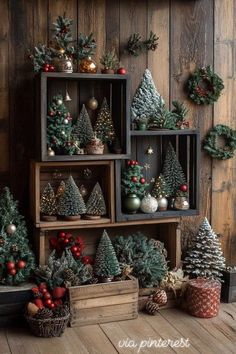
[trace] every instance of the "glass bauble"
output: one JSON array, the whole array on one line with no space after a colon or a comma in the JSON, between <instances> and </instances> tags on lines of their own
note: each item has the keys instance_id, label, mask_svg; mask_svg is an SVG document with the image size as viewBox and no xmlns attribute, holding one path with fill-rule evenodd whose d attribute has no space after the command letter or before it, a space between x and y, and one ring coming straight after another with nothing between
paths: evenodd
<instances>
[{"instance_id":1,"label":"glass bauble","mask_svg":"<svg viewBox=\"0 0 236 354\"><path fill-rule=\"evenodd\" d=\"M95 61L90 57L85 57L87 58L82 59L79 65L79 72L84 73L96 73L97 71L97 65Z\"/></svg>"},{"instance_id":2,"label":"glass bauble","mask_svg":"<svg viewBox=\"0 0 236 354\"><path fill-rule=\"evenodd\" d=\"M177 210L188 210L189 208L189 203L187 198L185 197L177 196L175 199L174 204L174 208Z\"/></svg>"},{"instance_id":3,"label":"glass bauble","mask_svg":"<svg viewBox=\"0 0 236 354\"><path fill-rule=\"evenodd\" d=\"M139 208L141 204L141 202L139 198L136 194L129 194L124 198L123 203L124 208L127 213L132 214L136 213Z\"/></svg>"},{"instance_id":4,"label":"glass bauble","mask_svg":"<svg viewBox=\"0 0 236 354\"><path fill-rule=\"evenodd\" d=\"M158 207L158 203L157 199L153 197L149 194L142 199L140 208L143 213L152 213L156 212L156 211Z\"/></svg>"},{"instance_id":5,"label":"glass bauble","mask_svg":"<svg viewBox=\"0 0 236 354\"><path fill-rule=\"evenodd\" d=\"M158 210L161 211L166 211L168 206L168 202L167 198L163 197L160 197L157 199L158 203Z\"/></svg>"},{"instance_id":6,"label":"glass bauble","mask_svg":"<svg viewBox=\"0 0 236 354\"><path fill-rule=\"evenodd\" d=\"M98 102L95 97L91 97L86 103L86 105L89 109L94 110L96 110L98 106Z\"/></svg>"}]
</instances>

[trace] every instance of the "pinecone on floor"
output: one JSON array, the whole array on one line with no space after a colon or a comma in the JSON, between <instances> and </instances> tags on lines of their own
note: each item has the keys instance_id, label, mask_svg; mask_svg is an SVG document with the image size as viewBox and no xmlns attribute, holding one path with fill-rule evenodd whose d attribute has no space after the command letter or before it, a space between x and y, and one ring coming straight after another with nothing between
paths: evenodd
<instances>
[{"instance_id":1,"label":"pinecone on floor","mask_svg":"<svg viewBox=\"0 0 236 354\"><path fill-rule=\"evenodd\" d=\"M167 295L165 291L166 290L160 289L156 290L152 296L152 301L156 303L160 306L162 306L166 304L167 302Z\"/></svg>"},{"instance_id":2,"label":"pinecone on floor","mask_svg":"<svg viewBox=\"0 0 236 354\"><path fill-rule=\"evenodd\" d=\"M46 308L41 308L43 309L39 309L34 317L34 318L39 319L47 319L52 317L53 316L53 312L50 309Z\"/></svg>"},{"instance_id":3,"label":"pinecone on floor","mask_svg":"<svg viewBox=\"0 0 236 354\"><path fill-rule=\"evenodd\" d=\"M63 273L65 281L65 283L67 287L71 286L75 286L80 285L80 281L77 275L70 269L65 269Z\"/></svg>"},{"instance_id":4,"label":"pinecone on floor","mask_svg":"<svg viewBox=\"0 0 236 354\"><path fill-rule=\"evenodd\" d=\"M88 282L88 284L97 284L98 282L98 278L94 277L92 277Z\"/></svg>"},{"instance_id":5,"label":"pinecone on floor","mask_svg":"<svg viewBox=\"0 0 236 354\"><path fill-rule=\"evenodd\" d=\"M69 307L66 305L60 305L62 306L57 306L55 310L53 312L53 316L56 317L60 318L61 317L67 316L70 312Z\"/></svg>"},{"instance_id":6,"label":"pinecone on floor","mask_svg":"<svg viewBox=\"0 0 236 354\"><path fill-rule=\"evenodd\" d=\"M146 312L151 315L155 315L157 314L159 309L159 305L152 301L153 300L148 300L150 301L147 301L145 308Z\"/></svg>"}]
</instances>

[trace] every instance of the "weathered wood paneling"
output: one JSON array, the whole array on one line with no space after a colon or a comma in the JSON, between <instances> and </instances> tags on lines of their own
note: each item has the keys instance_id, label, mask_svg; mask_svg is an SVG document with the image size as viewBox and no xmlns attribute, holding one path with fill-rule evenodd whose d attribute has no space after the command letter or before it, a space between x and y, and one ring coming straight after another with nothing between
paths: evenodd
<instances>
[{"instance_id":1,"label":"weathered wood paneling","mask_svg":"<svg viewBox=\"0 0 236 354\"><path fill-rule=\"evenodd\" d=\"M26 57L27 49L38 43L48 42L51 35L52 21L65 11L66 15L74 19L73 33L83 32L89 34L92 30L98 44L95 58L97 63L105 49L115 48L119 53L120 59L131 75L131 98L146 67L151 70L158 90L168 103L174 99L183 100L190 110L190 120L193 126L200 127L202 138L213 124L222 123L235 127L234 119L235 113L233 94L235 87L235 0L145 0L141 1L78 0L1 0L0 9L3 19L0 25L0 74L1 78L0 85L0 187L8 182L8 177L11 176L11 186L15 195L20 201L25 210L28 208L28 184L29 158L34 155L35 145L34 141L35 119L34 90L32 67ZM236 246L236 229L234 199L235 187L235 159L225 162L212 161L206 154L202 152L201 165L201 215L206 215L211 218L216 232L222 233L225 254L229 262L236 262L235 250ZM197 65L213 64L225 81L225 89L223 95L214 107L198 107L191 103L187 98L184 86L190 70L192 72ZM124 54L124 46L130 34L137 31L145 40L151 29L160 37L157 52L142 53L137 59ZM74 110L75 99L71 104Z\"/></svg>"}]
</instances>

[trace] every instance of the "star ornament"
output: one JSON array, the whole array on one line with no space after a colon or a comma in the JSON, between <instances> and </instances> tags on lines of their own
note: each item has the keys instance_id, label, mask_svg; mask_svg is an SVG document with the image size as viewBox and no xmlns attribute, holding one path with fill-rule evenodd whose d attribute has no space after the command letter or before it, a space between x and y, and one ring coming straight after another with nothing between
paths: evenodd
<instances>
[{"instance_id":1,"label":"star ornament","mask_svg":"<svg viewBox=\"0 0 236 354\"><path fill-rule=\"evenodd\" d=\"M152 155L154 152L153 148L149 145L146 151L147 156L148 155Z\"/></svg>"}]
</instances>

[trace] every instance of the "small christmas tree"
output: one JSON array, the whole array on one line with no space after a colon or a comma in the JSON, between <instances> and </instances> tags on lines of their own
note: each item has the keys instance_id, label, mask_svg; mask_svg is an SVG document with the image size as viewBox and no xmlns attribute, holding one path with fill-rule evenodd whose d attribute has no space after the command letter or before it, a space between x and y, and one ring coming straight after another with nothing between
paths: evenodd
<instances>
[{"instance_id":1,"label":"small christmas tree","mask_svg":"<svg viewBox=\"0 0 236 354\"><path fill-rule=\"evenodd\" d=\"M174 101L173 100L172 104L174 107L173 111L172 109L172 114L175 118L176 126L180 128L188 127L188 123L185 119L188 113L188 109L184 106L183 102L179 102L178 100Z\"/></svg>"},{"instance_id":2,"label":"small christmas tree","mask_svg":"<svg viewBox=\"0 0 236 354\"><path fill-rule=\"evenodd\" d=\"M41 213L47 216L52 216L56 215L57 211L57 207L56 198L55 194L50 183L48 183L44 189L41 196L40 205L40 209Z\"/></svg>"},{"instance_id":3,"label":"small christmas tree","mask_svg":"<svg viewBox=\"0 0 236 354\"><path fill-rule=\"evenodd\" d=\"M193 245L187 253L187 255L184 260L184 272L192 277L201 277L214 278L219 280L222 276L221 271L225 269L225 259L223 255L220 243L218 237L211 227L206 217L200 226L200 227L198 232L195 237L193 241Z\"/></svg>"},{"instance_id":4,"label":"small christmas tree","mask_svg":"<svg viewBox=\"0 0 236 354\"><path fill-rule=\"evenodd\" d=\"M147 116L145 117L150 117L155 114L156 111L159 106L163 106L165 103L163 99L158 92L156 88L150 71L147 68L144 73L143 77L138 88L137 89L135 94L133 100L131 107L131 111L132 119L134 120L142 115Z\"/></svg>"},{"instance_id":5,"label":"small christmas tree","mask_svg":"<svg viewBox=\"0 0 236 354\"><path fill-rule=\"evenodd\" d=\"M60 196L58 203L58 215L69 217L78 216L86 213L86 207L84 201L76 184L72 176L69 176L68 180L66 181L64 193Z\"/></svg>"},{"instance_id":6,"label":"small christmas tree","mask_svg":"<svg viewBox=\"0 0 236 354\"><path fill-rule=\"evenodd\" d=\"M109 237L106 231L107 230L104 230L100 241L97 250L95 259L94 270L95 275L101 278L112 278L118 275L122 272L121 271L113 246Z\"/></svg>"},{"instance_id":7,"label":"small christmas tree","mask_svg":"<svg viewBox=\"0 0 236 354\"><path fill-rule=\"evenodd\" d=\"M186 182L185 176L181 166L171 143L169 143L166 154L162 173L165 179L168 190L170 196L175 196L177 191L181 185L185 184Z\"/></svg>"},{"instance_id":8,"label":"small christmas tree","mask_svg":"<svg viewBox=\"0 0 236 354\"><path fill-rule=\"evenodd\" d=\"M94 187L90 195L86 205L87 213L87 217L92 216L90 217L96 216L94 217L99 217L106 214L106 206L102 190L99 183L97 182Z\"/></svg>"},{"instance_id":9,"label":"small christmas tree","mask_svg":"<svg viewBox=\"0 0 236 354\"><path fill-rule=\"evenodd\" d=\"M152 196L158 199L161 197L168 197L169 195L166 182L164 177L161 173L158 178L156 178L154 186L152 190Z\"/></svg>"},{"instance_id":10,"label":"small christmas tree","mask_svg":"<svg viewBox=\"0 0 236 354\"><path fill-rule=\"evenodd\" d=\"M49 107L47 119L47 142L48 146L55 152L59 151L62 155L63 153L72 155L76 150L76 146L71 138L72 128L72 119L68 110L64 104L63 99L61 95L56 95L58 96L54 96Z\"/></svg>"},{"instance_id":11,"label":"small christmas tree","mask_svg":"<svg viewBox=\"0 0 236 354\"><path fill-rule=\"evenodd\" d=\"M70 19L66 17L64 12L64 16L58 16L55 23L53 23L54 27L53 32L54 30L54 35L53 40L54 38L56 48L63 54L69 56L73 54L75 50L72 44L74 41L72 36L71 27L72 23L73 25L73 20Z\"/></svg>"},{"instance_id":12,"label":"small christmas tree","mask_svg":"<svg viewBox=\"0 0 236 354\"><path fill-rule=\"evenodd\" d=\"M125 196L129 194L136 194L139 198L143 197L144 194L149 184L148 184L143 176L142 171L143 167L139 165L137 161L131 160L127 162L127 165L122 171L121 185L122 193Z\"/></svg>"},{"instance_id":13,"label":"small christmas tree","mask_svg":"<svg viewBox=\"0 0 236 354\"><path fill-rule=\"evenodd\" d=\"M78 141L79 141L82 146L85 146L90 142L94 135L93 130L89 116L84 104L83 104L79 117L75 123L73 129L73 138Z\"/></svg>"},{"instance_id":14,"label":"small christmas tree","mask_svg":"<svg viewBox=\"0 0 236 354\"><path fill-rule=\"evenodd\" d=\"M94 129L97 137L102 140L103 144L104 143L112 144L112 143L115 138L115 132L113 123L110 111L106 98L104 98L102 104L102 105L98 114L97 120Z\"/></svg>"},{"instance_id":15,"label":"small christmas tree","mask_svg":"<svg viewBox=\"0 0 236 354\"><path fill-rule=\"evenodd\" d=\"M19 204L15 201L14 201L9 189L6 186L0 196L0 283L3 284L13 285L28 281L35 267L35 261L34 256L29 246L27 235L27 231L24 219L19 213L17 208Z\"/></svg>"},{"instance_id":16,"label":"small christmas tree","mask_svg":"<svg viewBox=\"0 0 236 354\"><path fill-rule=\"evenodd\" d=\"M156 108L155 113L154 111L149 120L149 128L152 129L176 129L176 117L166 108L164 103L162 102L161 95L159 98L160 103Z\"/></svg>"},{"instance_id":17,"label":"small christmas tree","mask_svg":"<svg viewBox=\"0 0 236 354\"><path fill-rule=\"evenodd\" d=\"M93 33L90 33L88 36L81 33L79 33L78 38L78 42L76 50L77 54L77 58L79 62L80 61L85 58L90 56L94 55L94 50L96 49L97 45L93 36Z\"/></svg>"}]
</instances>

